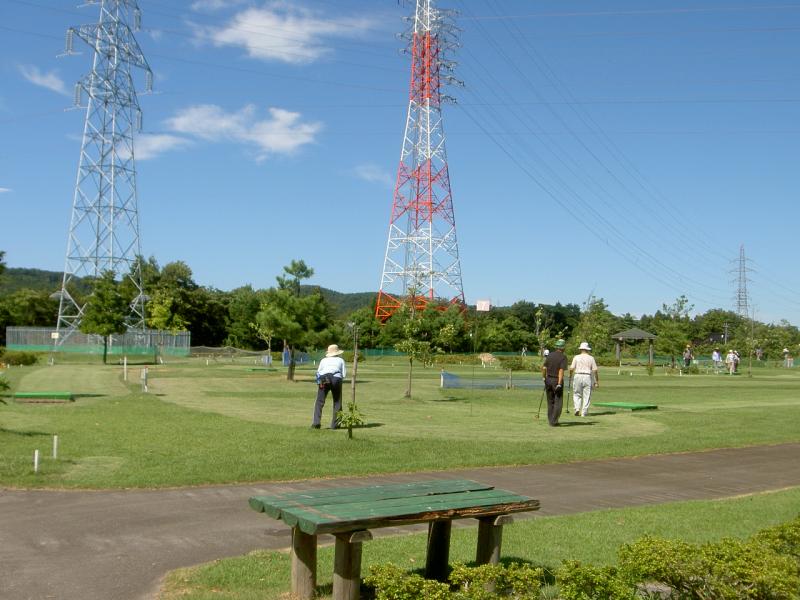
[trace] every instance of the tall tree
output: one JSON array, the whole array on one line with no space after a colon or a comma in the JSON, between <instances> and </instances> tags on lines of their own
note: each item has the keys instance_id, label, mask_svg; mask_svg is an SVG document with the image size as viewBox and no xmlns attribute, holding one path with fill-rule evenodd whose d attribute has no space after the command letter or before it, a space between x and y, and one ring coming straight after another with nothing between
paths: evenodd
<instances>
[{"instance_id":1,"label":"tall tree","mask_svg":"<svg viewBox=\"0 0 800 600\"><path fill-rule=\"evenodd\" d=\"M6 268L6 266L4 260L5 251L0 251L0 276L1 278Z\"/></svg>"},{"instance_id":2,"label":"tall tree","mask_svg":"<svg viewBox=\"0 0 800 600\"><path fill-rule=\"evenodd\" d=\"M573 331L573 347L583 341L589 342L595 354L600 354L610 352L614 345L611 336L616 328L618 321L614 315L609 312L603 299L590 296L585 305L578 324Z\"/></svg>"},{"instance_id":3,"label":"tall tree","mask_svg":"<svg viewBox=\"0 0 800 600\"><path fill-rule=\"evenodd\" d=\"M691 320L688 313L693 309L685 295L680 295L672 305L662 304L661 315L657 315L655 323L656 333L658 337L655 344L657 351L669 354L673 365L675 364L677 356L681 355L686 345L691 342Z\"/></svg>"},{"instance_id":4,"label":"tall tree","mask_svg":"<svg viewBox=\"0 0 800 600\"><path fill-rule=\"evenodd\" d=\"M126 320L128 312L128 303L120 290L113 271L106 271L94 282L93 291L86 304L81 322L80 329L83 333L101 335L104 341L103 358L103 364L107 363L108 342L111 335L124 333L127 329Z\"/></svg>"},{"instance_id":5,"label":"tall tree","mask_svg":"<svg viewBox=\"0 0 800 600\"><path fill-rule=\"evenodd\" d=\"M274 337L283 339L290 355L290 362L287 374L287 380L294 380L295 364L295 353L297 349L317 347L332 339L332 334L329 329L332 319L330 306L318 290L304 296L300 296L300 280L311 276L314 272L301 260L292 262L289 267L284 267L285 276L277 276L278 288L272 288L266 292L266 298L256 316L254 327L259 331L270 332Z\"/></svg>"}]
</instances>

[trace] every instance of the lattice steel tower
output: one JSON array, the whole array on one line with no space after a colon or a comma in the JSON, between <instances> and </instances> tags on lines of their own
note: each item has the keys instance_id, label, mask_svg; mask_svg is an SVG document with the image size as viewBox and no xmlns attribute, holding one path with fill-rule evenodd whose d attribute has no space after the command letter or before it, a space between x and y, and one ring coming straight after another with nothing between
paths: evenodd
<instances>
[{"instance_id":1,"label":"lattice steel tower","mask_svg":"<svg viewBox=\"0 0 800 600\"><path fill-rule=\"evenodd\" d=\"M451 76L454 64L446 55L456 47L456 30L452 22L452 12L435 9L433 0L417 0L414 16L409 18L410 28L406 34L412 56L409 101L405 132L394 192L382 278L376 306L376 316L384 322L407 300L420 309L432 302L464 303L464 297L442 117L442 103L453 99L441 93L443 84L461 84Z\"/></svg>"},{"instance_id":2,"label":"lattice steel tower","mask_svg":"<svg viewBox=\"0 0 800 600\"><path fill-rule=\"evenodd\" d=\"M70 223L57 326L59 333L56 345L62 344L80 325L84 308L70 293L70 284L75 276L99 277L104 271L112 270L120 277L130 279L134 290L128 320L130 329L145 329L145 301L138 258L141 254L133 138L135 130L141 130L141 114L132 74L134 67L144 71L147 91L152 89L152 72L134 36L139 27L141 14L136 0L100 0L100 15L98 23L72 28L67 31L66 54L72 54L74 36L86 42L94 51L92 70L77 83L75 91L75 106L81 108L83 99L87 98L84 130Z\"/></svg>"},{"instance_id":3,"label":"lattice steel tower","mask_svg":"<svg viewBox=\"0 0 800 600\"><path fill-rule=\"evenodd\" d=\"M740 250L738 272L738 284L736 296L737 312L741 317L750 318L747 286L747 273L749 270L746 264L744 245L742 243Z\"/></svg>"}]
</instances>

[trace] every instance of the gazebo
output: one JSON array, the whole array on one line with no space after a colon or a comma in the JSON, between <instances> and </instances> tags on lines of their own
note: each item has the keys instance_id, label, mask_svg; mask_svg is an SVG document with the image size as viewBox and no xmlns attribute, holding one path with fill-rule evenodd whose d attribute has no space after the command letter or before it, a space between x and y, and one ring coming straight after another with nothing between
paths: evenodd
<instances>
[{"instance_id":1,"label":"gazebo","mask_svg":"<svg viewBox=\"0 0 800 600\"><path fill-rule=\"evenodd\" d=\"M638 328L633 328L619 332L611 336L616 342L616 356L617 360L621 360L621 344L625 341L634 341L649 340L649 360L647 364L654 365L653 340L657 339L657 336Z\"/></svg>"}]
</instances>

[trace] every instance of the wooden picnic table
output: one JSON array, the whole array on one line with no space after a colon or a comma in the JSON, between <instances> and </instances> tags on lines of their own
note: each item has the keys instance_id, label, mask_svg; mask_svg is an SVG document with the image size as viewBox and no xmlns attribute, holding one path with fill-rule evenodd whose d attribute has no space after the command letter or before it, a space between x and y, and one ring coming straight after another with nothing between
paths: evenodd
<instances>
[{"instance_id":1,"label":"wooden picnic table","mask_svg":"<svg viewBox=\"0 0 800 600\"><path fill-rule=\"evenodd\" d=\"M283 521L292 528L292 593L304 600L312 598L316 587L317 535L332 533L335 537L333 600L355 600L359 597L362 543L372 539L371 529L427 522L429 526L425 576L433 579L446 580L448 566L451 526L454 519L476 518L479 522L476 563L499 563L503 525L512 523L511 513L539 510L539 501L472 480L428 480L410 483L320 489L252 497L249 502L253 509Z\"/></svg>"}]
</instances>

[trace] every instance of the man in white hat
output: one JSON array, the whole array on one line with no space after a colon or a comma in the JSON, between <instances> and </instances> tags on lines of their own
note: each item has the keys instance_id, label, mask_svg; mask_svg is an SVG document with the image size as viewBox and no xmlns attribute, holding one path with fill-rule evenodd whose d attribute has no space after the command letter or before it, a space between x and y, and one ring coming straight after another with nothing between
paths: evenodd
<instances>
[{"instance_id":1,"label":"man in white hat","mask_svg":"<svg viewBox=\"0 0 800 600\"><path fill-rule=\"evenodd\" d=\"M336 417L342 406L342 383L346 375L346 366L344 360L340 357L343 353L335 343L328 347L325 357L320 360L316 373L316 378L318 385L318 391L313 414L312 429L319 429L321 425L321 418L328 391L331 391L333 399L333 413L331 423L331 429L337 429Z\"/></svg>"},{"instance_id":2,"label":"man in white hat","mask_svg":"<svg viewBox=\"0 0 800 600\"><path fill-rule=\"evenodd\" d=\"M590 400L593 387L599 387L599 378L598 367L594 357L589 354L591 348L588 343L584 341L579 346L580 353L573 358L570 368L570 375L573 381L573 403L575 416L586 416L590 404Z\"/></svg>"}]
</instances>

